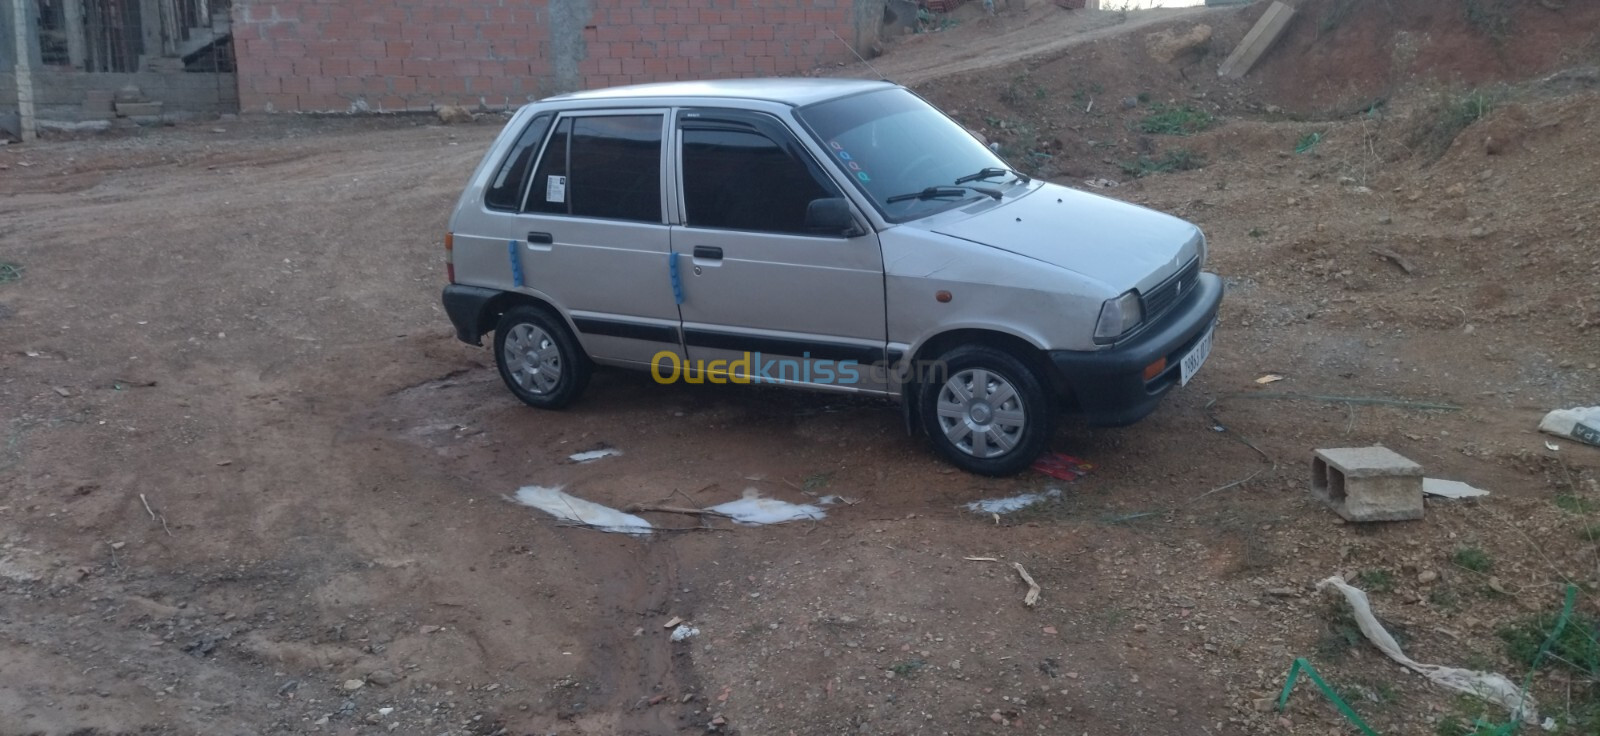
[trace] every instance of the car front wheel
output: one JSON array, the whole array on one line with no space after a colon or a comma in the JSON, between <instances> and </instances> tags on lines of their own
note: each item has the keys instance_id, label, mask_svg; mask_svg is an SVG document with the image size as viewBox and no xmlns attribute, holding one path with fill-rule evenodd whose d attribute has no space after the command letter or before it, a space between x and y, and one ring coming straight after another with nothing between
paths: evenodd
<instances>
[{"instance_id":1,"label":"car front wheel","mask_svg":"<svg viewBox=\"0 0 1600 736\"><path fill-rule=\"evenodd\" d=\"M944 370L921 387L919 407L925 430L937 450L952 463L969 472L993 476L1012 475L1030 466L1053 436L1057 412L1036 372L1021 360L1004 351L984 345L968 345L951 350L940 358Z\"/></svg>"}]
</instances>

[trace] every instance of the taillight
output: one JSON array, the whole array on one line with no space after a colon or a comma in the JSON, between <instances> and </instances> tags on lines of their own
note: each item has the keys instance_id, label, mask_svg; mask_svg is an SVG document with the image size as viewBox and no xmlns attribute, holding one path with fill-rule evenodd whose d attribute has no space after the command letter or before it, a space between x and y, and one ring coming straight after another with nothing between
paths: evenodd
<instances>
[{"instance_id":1,"label":"taillight","mask_svg":"<svg viewBox=\"0 0 1600 736\"><path fill-rule=\"evenodd\" d=\"M444 238L444 242L446 265L448 283L453 284L456 282L453 261L453 233L447 232Z\"/></svg>"}]
</instances>

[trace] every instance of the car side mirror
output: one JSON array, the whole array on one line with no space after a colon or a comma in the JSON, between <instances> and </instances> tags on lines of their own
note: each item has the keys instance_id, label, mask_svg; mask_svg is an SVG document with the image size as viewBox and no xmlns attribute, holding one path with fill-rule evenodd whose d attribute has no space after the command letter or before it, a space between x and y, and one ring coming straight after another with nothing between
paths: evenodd
<instances>
[{"instance_id":1,"label":"car side mirror","mask_svg":"<svg viewBox=\"0 0 1600 736\"><path fill-rule=\"evenodd\" d=\"M813 199L808 204L804 222L804 226L808 231L825 234L841 234L847 237L859 236L861 233L847 200L841 197Z\"/></svg>"}]
</instances>

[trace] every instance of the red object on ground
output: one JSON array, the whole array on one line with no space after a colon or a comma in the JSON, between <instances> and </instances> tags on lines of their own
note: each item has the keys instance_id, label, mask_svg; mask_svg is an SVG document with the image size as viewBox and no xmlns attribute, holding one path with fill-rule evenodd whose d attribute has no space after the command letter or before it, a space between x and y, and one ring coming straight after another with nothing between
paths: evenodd
<instances>
[{"instance_id":1,"label":"red object on ground","mask_svg":"<svg viewBox=\"0 0 1600 736\"><path fill-rule=\"evenodd\" d=\"M1056 479L1067 481L1074 481L1088 474L1095 469L1093 464L1079 458L1061 453L1046 453L1033 463L1032 469Z\"/></svg>"}]
</instances>

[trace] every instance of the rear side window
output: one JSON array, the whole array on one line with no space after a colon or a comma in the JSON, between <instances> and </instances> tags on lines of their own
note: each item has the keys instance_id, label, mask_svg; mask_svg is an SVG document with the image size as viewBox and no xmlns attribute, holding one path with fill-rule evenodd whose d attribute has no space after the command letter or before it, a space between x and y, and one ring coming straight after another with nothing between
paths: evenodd
<instances>
[{"instance_id":1,"label":"rear side window","mask_svg":"<svg viewBox=\"0 0 1600 736\"><path fill-rule=\"evenodd\" d=\"M661 223L661 115L577 116L561 120L549 141L530 190L527 211L656 223Z\"/></svg>"},{"instance_id":2,"label":"rear side window","mask_svg":"<svg viewBox=\"0 0 1600 736\"><path fill-rule=\"evenodd\" d=\"M841 196L836 188L768 136L758 132L723 128L691 129L683 132L683 178L687 225L694 227L815 235L805 227L807 208L812 200Z\"/></svg>"},{"instance_id":3,"label":"rear side window","mask_svg":"<svg viewBox=\"0 0 1600 736\"><path fill-rule=\"evenodd\" d=\"M519 137L489 185L485 195L485 205L491 209L513 211L520 209L529 174L539 147L549 130L554 115L544 114L535 117L527 126Z\"/></svg>"}]
</instances>

